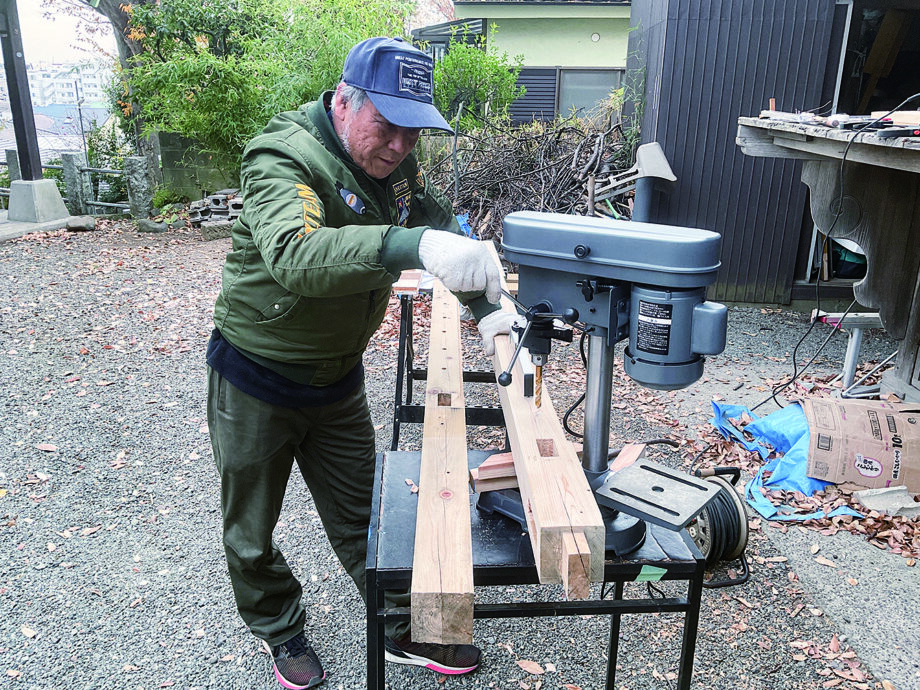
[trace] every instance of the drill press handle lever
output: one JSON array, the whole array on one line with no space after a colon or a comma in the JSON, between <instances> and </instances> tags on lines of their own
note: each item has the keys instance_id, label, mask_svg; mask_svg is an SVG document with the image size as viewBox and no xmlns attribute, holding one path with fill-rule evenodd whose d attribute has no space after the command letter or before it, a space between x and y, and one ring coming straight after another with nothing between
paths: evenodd
<instances>
[{"instance_id":1,"label":"drill press handle lever","mask_svg":"<svg viewBox=\"0 0 920 690\"><path fill-rule=\"evenodd\" d=\"M549 325L548 335L552 338L568 342L572 341L572 330L552 328L552 321L559 318L570 325L576 323L580 315L575 308L569 308L560 313L551 312L552 306L545 302L540 302L525 310L523 315L527 322L525 328L513 327L514 332L521 332L516 348L506 369L498 377L498 384L506 388L512 381L512 370L522 349L527 346L529 333L535 324L542 326ZM547 333L543 333L544 338Z\"/></svg>"}]
</instances>

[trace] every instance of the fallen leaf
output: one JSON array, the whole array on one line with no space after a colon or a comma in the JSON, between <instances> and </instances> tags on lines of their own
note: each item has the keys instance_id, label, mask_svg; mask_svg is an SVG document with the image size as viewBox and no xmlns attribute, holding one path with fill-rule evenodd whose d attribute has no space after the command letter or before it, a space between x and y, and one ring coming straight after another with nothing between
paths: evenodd
<instances>
[{"instance_id":1,"label":"fallen leaf","mask_svg":"<svg viewBox=\"0 0 920 690\"><path fill-rule=\"evenodd\" d=\"M13 679L18 678L22 675L21 671L14 669L9 669L6 673L8 677L15 678Z\"/></svg>"},{"instance_id":2,"label":"fallen leaf","mask_svg":"<svg viewBox=\"0 0 920 690\"><path fill-rule=\"evenodd\" d=\"M546 663L545 666L545 671L548 672L555 672L556 668L554 664L550 663Z\"/></svg>"},{"instance_id":3,"label":"fallen leaf","mask_svg":"<svg viewBox=\"0 0 920 690\"><path fill-rule=\"evenodd\" d=\"M228 654L224 656L219 659L222 661L228 662L231 661L235 658L235 654Z\"/></svg>"},{"instance_id":4,"label":"fallen leaf","mask_svg":"<svg viewBox=\"0 0 920 690\"><path fill-rule=\"evenodd\" d=\"M582 690L581 686L579 686L572 684L566 684L562 687L566 690Z\"/></svg>"},{"instance_id":5,"label":"fallen leaf","mask_svg":"<svg viewBox=\"0 0 920 690\"><path fill-rule=\"evenodd\" d=\"M81 536L88 536L93 534L101 529L102 525L95 525L97 526L84 528L81 532Z\"/></svg>"},{"instance_id":6,"label":"fallen leaf","mask_svg":"<svg viewBox=\"0 0 920 690\"><path fill-rule=\"evenodd\" d=\"M818 555L814 560L818 563L830 567L836 567L836 564L831 560L823 556Z\"/></svg>"},{"instance_id":7,"label":"fallen leaf","mask_svg":"<svg viewBox=\"0 0 920 690\"><path fill-rule=\"evenodd\" d=\"M535 675L542 675L544 671L543 667L538 663L530 660L517 660L517 665L526 672Z\"/></svg>"},{"instance_id":8,"label":"fallen leaf","mask_svg":"<svg viewBox=\"0 0 920 690\"><path fill-rule=\"evenodd\" d=\"M850 585L855 586L859 584L858 580L854 578L848 578L847 581Z\"/></svg>"},{"instance_id":9,"label":"fallen leaf","mask_svg":"<svg viewBox=\"0 0 920 690\"><path fill-rule=\"evenodd\" d=\"M20 629L23 635L31 639L36 637L37 632L32 629L23 623Z\"/></svg>"},{"instance_id":10,"label":"fallen leaf","mask_svg":"<svg viewBox=\"0 0 920 690\"><path fill-rule=\"evenodd\" d=\"M834 634L829 645L830 651L835 653L840 651L840 645L839 640L836 634Z\"/></svg>"},{"instance_id":11,"label":"fallen leaf","mask_svg":"<svg viewBox=\"0 0 920 690\"><path fill-rule=\"evenodd\" d=\"M41 444L36 444L35 448L42 451L49 452L53 452L58 450L58 447L52 444L48 443L39 443Z\"/></svg>"},{"instance_id":12,"label":"fallen leaf","mask_svg":"<svg viewBox=\"0 0 920 690\"><path fill-rule=\"evenodd\" d=\"M812 555L817 554L820 549L820 547L818 544L814 544L810 547L810 551Z\"/></svg>"},{"instance_id":13,"label":"fallen leaf","mask_svg":"<svg viewBox=\"0 0 920 690\"><path fill-rule=\"evenodd\" d=\"M127 663L123 665L123 671L128 672L137 671L140 667Z\"/></svg>"}]
</instances>

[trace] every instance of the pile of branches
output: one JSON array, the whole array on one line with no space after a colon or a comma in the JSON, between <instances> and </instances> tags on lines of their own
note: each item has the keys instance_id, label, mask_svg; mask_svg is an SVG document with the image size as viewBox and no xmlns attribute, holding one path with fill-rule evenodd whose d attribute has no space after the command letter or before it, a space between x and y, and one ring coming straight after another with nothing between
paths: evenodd
<instances>
[{"instance_id":1,"label":"pile of branches","mask_svg":"<svg viewBox=\"0 0 920 690\"><path fill-rule=\"evenodd\" d=\"M501 238L501 220L510 212L528 210L584 215L589 214L589 203L594 214L620 218L630 218L629 186L618 185L616 176L625 172L632 165L634 152L626 141L619 123L603 129L588 120L569 118L514 127L500 122L486 122L481 130L461 134L428 171L430 181L448 193L458 213L468 213L470 225L481 239Z\"/></svg>"}]
</instances>

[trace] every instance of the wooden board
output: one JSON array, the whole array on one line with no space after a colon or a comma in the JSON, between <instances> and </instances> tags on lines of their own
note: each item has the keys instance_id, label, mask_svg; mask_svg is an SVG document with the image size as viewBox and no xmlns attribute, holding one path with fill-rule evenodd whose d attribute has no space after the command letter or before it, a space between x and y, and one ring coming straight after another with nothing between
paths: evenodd
<instances>
[{"instance_id":1,"label":"wooden board","mask_svg":"<svg viewBox=\"0 0 920 690\"><path fill-rule=\"evenodd\" d=\"M473 601L472 543L471 538L464 394L463 390L458 301L436 280L433 291L425 410L411 594L411 625L413 641L447 644L468 644L472 643Z\"/></svg>"},{"instance_id":2,"label":"wooden board","mask_svg":"<svg viewBox=\"0 0 920 690\"><path fill-rule=\"evenodd\" d=\"M545 381L541 407L535 407L534 399L523 396L521 367L517 363L512 371L513 383L507 387L498 387L512 451L517 478L522 497L539 578L542 583L565 583L568 597L579 598L587 595L586 582L601 581L603 573L605 530L599 510L573 445L565 436ZM513 347L508 336L497 336L493 362L496 373L503 372L513 355ZM515 311L509 300L503 297L502 308L510 312Z\"/></svg>"},{"instance_id":3,"label":"wooden board","mask_svg":"<svg viewBox=\"0 0 920 690\"><path fill-rule=\"evenodd\" d=\"M474 492L478 493L506 489L517 489L518 485L511 452L490 455L479 467L470 469L470 485Z\"/></svg>"}]
</instances>

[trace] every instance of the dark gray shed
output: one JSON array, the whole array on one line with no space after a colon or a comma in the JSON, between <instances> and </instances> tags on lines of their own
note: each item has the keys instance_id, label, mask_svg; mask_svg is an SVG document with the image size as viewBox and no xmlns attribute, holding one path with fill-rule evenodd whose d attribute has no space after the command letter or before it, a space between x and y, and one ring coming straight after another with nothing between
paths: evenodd
<instances>
[{"instance_id":1,"label":"dark gray shed","mask_svg":"<svg viewBox=\"0 0 920 690\"><path fill-rule=\"evenodd\" d=\"M792 111L822 107L829 59L834 74L840 57L839 41L833 49L835 0L636 0L632 6L629 78L645 94L640 133L643 142L659 141L679 181L673 191L653 204L651 221L711 229L723 235L722 268L710 296L730 301L787 303L790 299L797 255L806 215L807 188L800 180L800 164L787 160L745 157L735 143L738 116L756 116L775 97L777 110Z\"/></svg>"}]
</instances>

